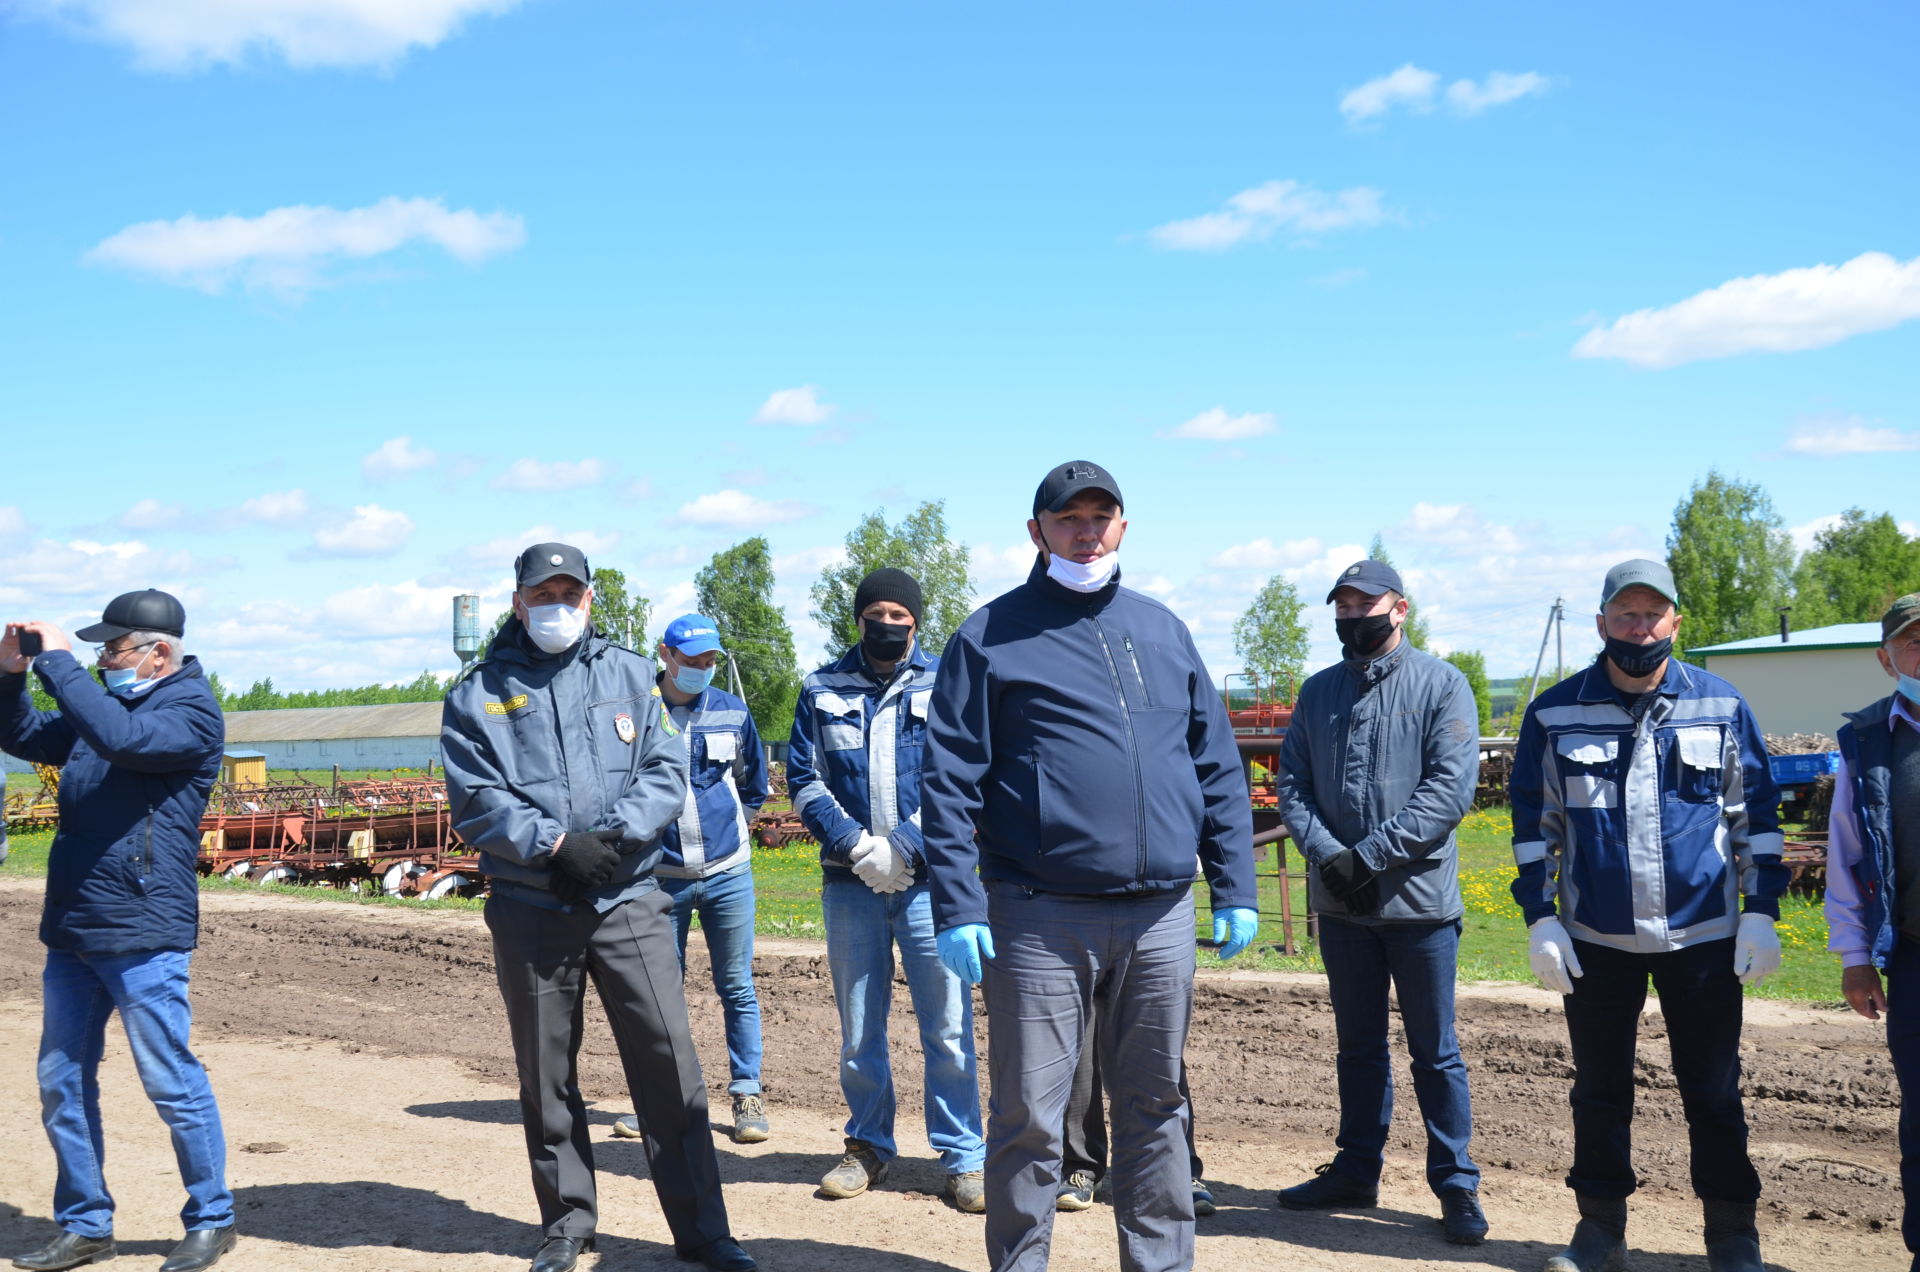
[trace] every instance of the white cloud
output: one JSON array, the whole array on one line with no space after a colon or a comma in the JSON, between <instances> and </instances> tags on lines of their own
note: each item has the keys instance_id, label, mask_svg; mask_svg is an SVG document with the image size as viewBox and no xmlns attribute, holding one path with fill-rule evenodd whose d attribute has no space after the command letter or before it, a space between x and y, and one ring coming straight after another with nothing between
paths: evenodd
<instances>
[{"instance_id":1,"label":"white cloud","mask_svg":"<svg viewBox=\"0 0 1920 1272\"><path fill-rule=\"evenodd\" d=\"M1842 524L1844 517L1840 514L1833 514L1816 518L1805 523L1790 528L1789 533L1795 552L1804 553L1816 547L1817 536L1821 533Z\"/></svg>"},{"instance_id":2,"label":"white cloud","mask_svg":"<svg viewBox=\"0 0 1920 1272\"><path fill-rule=\"evenodd\" d=\"M1438 505L1417 501L1407 518L1391 532L1390 538L1422 544L1497 552L1519 552L1524 547L1522 537L1511 527L1491 522L1476 509L1466 504Z\"/></svg>"},{"instance_id":3,"label":"white cloud","mask_svg":"<svg viewBox=\"0 0 1920 1272\"><path fill-rule=\"evenodd\" d=\"M444 634L451 640L451 598L457 590L450 587L429 588L412 579L393 585L370 585L344 590L326 597L318 606L322 629L338 634L390 637Z\"/></svg>"},{"instance_id":4,"label":"white cloud","mask_svg":"<svg viewBox=\"0 0 1920 1272\"><path fill-rule=\"evenodd\" d=\"M703 495L681 506L672 523L681 525L729 528L748 528L801 519L818 510L797 501L761 499L738 490L728 489Z\"/></svg>"},{"instance_id":5,"label":"white cloud","mask_svg":"<svg viewBox=\"0 0 1920 1272\"><path fill-rule=\"evenodd\" d=\"M1378 189L1355 187L1330 195L1294 180L1273 180L1231 196L1224 210L1164 224L1149 231L1149 238L1159 247L1169 250L1219 251L1250 241L1264 241L1282 229L1308 233L1377 225L1387 218Z\"/></svg>"},{"instance_id":6,"label":"white cloud","mask_svg":"<svg viewBox=\"0 0 1920 1272\"><path fill-rule=\"evenodd\" d=\"M514 462L505 473L495 478L491 484L494 489L515 491L546 492L569 490L598 484L605 476L605 466L601 460L592 458L575 461L542 461L530 458L522 458Z\"/></svg>"},{"instance_id":7,"label":"white cloud","mask_svg":"<svg viewBox=\"0 0 1920 1272\"><path fill-rule=\"evenodd\" d=\"M368 479L378 481L387 480L433 466L438 460L438 454L431 449L414 445L410 436L402 435L387 440L372 452L362 457L361 464L364 474Z\"/></svg>"},{"instance_id":8,"label":"white cloud","mask_svg":"<svg viewBox=\"0 0 1920 1272\"><path fill-rule=\"evenodd\" d=\"M0 545L9 545L17 541L23 540L30 534L31 526L19 508L14 506L0 506Z\"/></svg>"},{"instance_id":9,"label":"white cloud","mask_svg":"<svg viewBox=\"0 0 1920 1272\"><path fill-rule=\"evenodd\" d=\"M1824 347L1856 335L1886 329L1920 316L1920 256L1903 263L1882 252L1867 252L1837 267L1824 264L1774 274L1740 277L1664 308L1639 310L1586 333L1572 349L1575 357L1621 359L1643 367L1666 368L1697 360L1753 352L1794 352Z\"/></svg>"},{"instance_id":10,"label":"white cloud","mask_svg":"<svg viewBox=\"0 0 1920 1272\"><path fill-rule=\"evenodd\" d=\"M141 66L178 71L274 56L297 68L389 64L416 47L430 48L444 41L469 17L506 13L520 0L21 0L18 12L50 18L94 38L131 48Z\"/></svg>"},{"instance_id":11,"label":"white cloud","mask_svg":"<svg viewBox=\"0 0 1920 1272\"><path fill-rule=\"evenodd\" d=\"M585 529L562 530L551 524L542 523L531 526L515 534L501 535L486 541L467 545L451 558L467 565L494 569L510 574L513 562L524 549L536 543L559 542L577 547L588 557L589 565L607 563L598 559L612 552L622 540L620 532L604 532Z\"/></svg>"},{"instance_id":12,"label":"white cloud","mask_svg":"<svg viewBox=\"0 0 1920 1272\"><path fill-rule=\"evenodd\" d=\"M313 547L324 555L366 557L389 556L398 553L412 533L414 524L404 513L371 504L356 506L353 517L340 525L324 527L314 533Z\"/></svg>"},{"instance_id":13,"label":"white cloud","mask_svg":"<svg viewBox=\"0 0 1920 1272\"><path fill-rule=\"evenodd\" d=\"M1228 547L1210 558L1208 564L1216 569L1257 569L1269 571L1303 566L1322 556L1326 550L1320 539L1313 537L1287 541L1277 545L1270 538L1260 537L1249 542Z\"/></svg>"},{"instance_id":14,"label":"white cloud","mask_svg":"<svg viewBox=\"0 0 1920 1272\"><path fill-rule=\"evenodd\" d=\"M1436 72L1418 68L1409 63L1388 74L1367 82L1347 92L1341 99L1340 111L1351 122L1361 122L1381 116L1397 105L1404 105L1416 111L1423 112L1431 109L1440 77Z\"/></svg>"},{"instance_id":15,"label":"white cloud","mask_svg":"<svg viewBox=\"0 0 1920 1272\"><path fill-rule=\"evenodd\" d=\"M165 528L178 522L186 514L184 506L177 504L168 504L152 498L146 498L138 502L121 515L118 523L128 530L141 531Z\"/></svg>"},{"instance_id":16,"label":"white cloud","mask_svg":"<svg viewBox=\"0 0 1920 1272\"><path fill-rule=\"evenodd\" d=\"M205 220L190 214L171 221L149 221L132 225L107 238L84 255L86 263L116 267L217 295L236 281L249 290L263 289L294 297L325 282L328 268L343 260L359 260L392 252L415 242L432 245L470 266L525 243L525 228L520 216L503 212L479 213L469 209L449 210L441 199L389 197L369 206L344 210L303 205L277 208L253 218L231 215Z\"/></svg>"},{"instance_id":17,"label":"white cloud","mask_svg":"<svg viewBox=\"0 0 1920 1272\"><path fill-rule=\"evenodd\" d=\"M810 384L774 391L755 413L752 422L762 424L788 424L810 426L824 424L838 412L837 405L818 401L818 386Z\"/></svg>"},{"instance_id":18,"label":"white cloud","mask_svg":"<svg viewBox=\"0 0 1920 1272\"><path fill-rule=\"evenodd\" d=\"M1819 458L1833 458L1852 455L1920 451L1920 431L1903 431L1857 415L1829 415L1803 418L1787 441L1785 450L1789 453Z\"/></svg>"},{"instance_id":19,"label":"white cloud","mask_svg":"<svg viewBox=\"0 0 1920 1272\"><path fill-rule=\"evenodd\" d=\"M157 587L179 594L181 579L217 567L217 563L199 561L187 552L157 552L138 540L109 543L80 539L64 542L42 538L17 553L0 581L0 604L16 616L24 613L51 616L58 606L70 608L64 619L96 620L106 602L114 596L136 588ZM0 509L0 542L8 535L7 509ZM24 534L25 522L13 522L17 532Z\"/></svg>"},{"instance_id":20,"label":"white cloud","mask_svg":"<svg viewBox=\"0 0 1920 1272\"><path fill-rule=\"evenodd\" d=\"M310 510L304 491L297 488L289 491L266 493L247 500L241 505L239 512L242 517L269 524L287 524L305 519Z\"/></svg>"},{"instance_id":21,"label":"white cloud","mask_svg":"<svg viewBox=\"0 0 1920 1272\"><path fill-rule=\"evenodd\" d=\"M1216 406L1185 421L1165 435L1172 438L1196 440L1223 441L1243 440L1273 432L1277 425L1277 416L1272 413L1248 413L1230 417L1224 407Z\"/></svg>"},{"instance_id":22,"label":"white cloud","mask_svg":"<svg viewBox=\"0 0 1920 1272\"><path fill-rule=\"evenodd\" d=\"M1547 78L1535 72L1513 73L1494 71L1479 84L1467 79L1457 80L1447 88L1446 99L1449 107L1458 114L1472 116L1496 106L1503 105L1527 96L1545 93L1549 85Z\"/></svg>"},{"instance_id":23,"label":"white cloud","mask_svg":"<svg viewBox=\"0 0 1920 1272\"><path fill-rule=\"evenodd\" d=\"M969 571L979 596L991 598L1026 580L1038 554L1031 542L1024 539L1004 548L996 548L982 543L969 546Z\"/></svg>"}]
</instances>

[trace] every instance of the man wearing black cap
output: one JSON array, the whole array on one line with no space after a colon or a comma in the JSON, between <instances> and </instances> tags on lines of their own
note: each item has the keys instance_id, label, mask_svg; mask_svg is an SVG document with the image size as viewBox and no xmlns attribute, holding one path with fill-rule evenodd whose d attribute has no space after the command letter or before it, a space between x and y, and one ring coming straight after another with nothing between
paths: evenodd
<instances>
[{"instance_id":1,"label":"man wearing black cap","mask_svg":"<svg viewBox=\"0 0 1920 1272\"><path fill-rule=\"evenodd\" d=\"M1290 1209L1342 1209L1375 1206L1392 1108L1392 1066L1388 1043L1390 984L1397 996L1427 1141L1426 1181L1440 1201L1443 1235L1455 1244L1480 1244L1488 1229L1478 1199L1479 1170L1468 1154L1471 1120L1467 1074L1454 1030L1454 985L1464 908L1458 882L1457 825L1470 809L1478 778L1478 716L1471 688L1457 668L1413 646L1403 630L1409 607L1403 583L1392 566L1369 558L1345 568L1329 593L1344 659L1306 679L1279 759L1278 804L1289 835L1309 863L1309 886L1334 1014L1340 1115L1336 1157L1310 1180L1280 1191L1278 1203Z\"/></svg>"},{"instance_id":2,"label":"man wearing black cap","mask_svg":"<svg viewBox=\"0 0 1920 1272\"><path fill-rule=\"evenodd\" d=\"M821 846L823 918L842 1033L840 1081L849 1108L843 1159L823 1178L818 1195L833 1200L857 1196L883 1181L897 1152L893 1130L896 1103L886 1037L897 945L918 1024L924 1059L924 1111L928 1137L946 1175L945 1194L958 1209L982 1210L982 1134L969 991L941 962L936 948L921 832L921 766L926 747L927 706L939 660L917 640L923 604L920 586L906 571L885 567L868 574L856 588L854 607L861 643L805 678L795 708L787 777L794 807Z\"/></svg>"},{"instance_id":3,"label":"man wearing black cap","mask_svg":"<svg viewBox=\"0 0 1920 1272\"><path fill-rule=\"evenodd\" d=\"M1194 1208L1181 1080L1195 965L1193 882L1197 857L1209 881L1221 958L1238 955L1258 932L1248 792L1225 708L1184 624L1161 604L1120 584L1116 556L1126 529L1119 486L1101 466L1077 460L1050 471L1036 493L1027 532L1040 554L1026 583L977 610L950 640L933 695L924 823L941 957L966 981L985 981L992 1092L986 1172L986 1246L994 1272L1038 1272L1048 1260L1062 1165L1062 1125L1082 1047L1094 1045L1110 1101L1113 1197L1122 1272L1171 1272L1193 1266Z\"/></svg>"},{"instance_id":4,"label":"man wearing black cap","mask_svg":"<svg viewBox=\"0 0 1920 1272\"><path fill-rule=\"evenodd\" d=\"M188 1234L161 1266L167 1272L209 1268L235 1245L233 1199L225 1180L225 1145L220 1116L204 1069L190 1050L189 960L197 941L199 824L223 754L224 718L197 660L183 654L185 611L170 594L150 589L116 597L99 622L74 634L96 645L103 689L79 662L67 637L49 622L10 623L0 644L0 749L22 759L62 767L59 826L51 848L40 937L48 948L39 1072L43 1121L57 1158L54 1216L62 1231L49 1245L14 1259L15 1266L45 1272L112 1258L114 1205L101 1170L103 1137L96 1078L109 1014L119 1012L143 1086L169 1128L188 1201L180 1213ZM30 664L59 708L46 713L33 708L25 674Z\"/></svg>"},{"instance_id":5,"label":"man wearing black cap","mask_svg":"<svg viewBox=\"0 0 1920 1272\"><path fill-rule=\"evenodd\" d=\"M512 614L486 652L447 694L441 739L453 827L479 853L492 885L485 912L519 1072L522 1120L544 1235L530 1272L568 1272L595 1242L597 1206L588 1124L576 1071L586 979L591 975L612 1029L643 1136L650 1175L679 1258L716 1269L753 1269L757 1264L731 1236L710 1133L705 1089L690 1033L669 900L654 879L663 830L681 814L687 790L687 748L666 713L649 659L607 641L591 624L591 575L584 554L570 545L543 542L518 557Z\"/></svg>"}]
</instances>

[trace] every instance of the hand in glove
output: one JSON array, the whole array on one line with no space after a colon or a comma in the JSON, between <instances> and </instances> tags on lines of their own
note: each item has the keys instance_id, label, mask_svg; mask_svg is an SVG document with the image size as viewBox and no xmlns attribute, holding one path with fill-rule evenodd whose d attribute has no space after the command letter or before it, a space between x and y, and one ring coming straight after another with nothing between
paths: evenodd
<instances>
[{"instance_id":1,"label":"hand in glove","mask_svg":"<svg viewBox=\"0 0 1920 1272\"><path fill-rule=\"evenodd\" d=\"M619 854L606 843L602 832L566 832L558 842L553 853L551 888L557 898L570 904L610 881L619 863Z\"/></svg>"},{"instance_id":2,"label":"hand in glove","mask_svg":"<svg viewBox=\"0 0 1920 1272\"><path fill-rule=\"evenodd\" d=\"M990 929L986 925L974 923L962 925L939 933L936 939L937 953L943 964L967 985L979 983L983 976L982 961L993 959L995 951Z\"/></svg>"},{"instance_id":3,"label":"hand in glove","mask_svg":"<svg viewBox=\"0 0 1920 1272\"><path fill-rule=\"evenodd\" d=\"M1318 865L1322 886L1352 914L1362 916L1374 914L1379 908L1378 887L1375 875L1356 850L1349 848L1334 854Z\"/></svg>"},{"instance_id":4,"label":"hand in glove","mask_svg":"<svg viewBox=\"0 0 1920 1272\"><path fill-rule=\"evenodd\" d=\"M884 894L905 890L911 883L911 869L886 837L863 835L850 854L849 858L854 874L874 892Z\"/></svg>"},{"instance_id":5,"label":"hand in glove","mask_svg":"<svg viewBox=\"0 0 1920 1272\"><path fill-rule=\"evenodd\" d=\"M1743 985L1757 985L1782 966L1782 954L1773 918L1763 913L1748 912L1740 915L1734 943L1733 970Z\"/></svg>"},{"instance_id":6,"label":"hand in glove","mask_svg":"<svg viewBox=\"0 0 1920 1272\"><path fill-rule=\"evenodd\" d=\"M1231 959L1245 950L1256 937L1258 930L1258 914L1255 909L1243 907L1231 907L1214 914L1213 938L1218 946L1217 955L1223 960Z\"/></svg>"},{"instance_id":7,"label":"hand in glove","mask_svg":"<svg viewBox=\"0 0 1920 1272\"><path fill-rule=\"evenodd\" d=\"M1529 937L1529 959L1532 970L1544 987L1564 995L1573 994L1572 978L1583 976L1583 970L1574 951L1572 939L1558 917L1550 916L1539 920L1531 926Z\"/></svg>"}]
</instances>

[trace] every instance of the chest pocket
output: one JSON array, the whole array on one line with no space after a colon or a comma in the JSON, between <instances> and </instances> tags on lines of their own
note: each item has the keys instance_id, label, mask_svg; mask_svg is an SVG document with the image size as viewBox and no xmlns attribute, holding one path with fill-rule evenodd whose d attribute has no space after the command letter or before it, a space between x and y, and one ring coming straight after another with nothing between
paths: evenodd
<instances>
[{"instance_id":1,"label":"chest pocket","mask_svg":"<svg viewBox=\"0 0 1920 1272\"><path fill-rule=\"evenodd\" d=\"M864 698L845 698L832 693L822 692L814 698L814 709L819 717L818 734L822 750L833 751L860 749L864 744Z\"/></svg>"},{"instance_id":2,"label":"chest pocket","mask_svg":"<svg viewBox=\"0 0 1920 1272\"><path fill-rule=\"evenodd\" d=\"M1719 726L1693 726L1676 730L1672 750L1675 767L1673 788L1680 799L1695 803L1717 802L1723 791L1722 777L1724 736Z\"/></svg>"},{"instance_id":3,"label":"chest pocket","mask_svg":"<svg viewBox=\"0 0 1920 1272\"><path fill-rule=\"evenodd\" d=\"M1619 737L1597 734L1570 733L1559 735L1554 741L1560 760L1561 785L1566 806L1571 809L1610 809L1618 807L1618 785L1615 775L1620 746Z\"/></svg>"},{"instance_id":4,"label":"chest pocket","mask_svg":"<svg viewBox=\"0 0 1920 1272\"><path fill-rule=\"evenodd\" d=\"M931 697L931 689L908 694L906 709L901 718L901 734L899 741L902 745L917 746L924 745Z\"/></svg>"},{"instance_id":5,"label":"chest pocket","mask_svg":"<svg viewBox=\"0 0 1920 1272\"><path fill-rule=\"evenodd\" d=\"M714 782L723 780L725 772L736 760L738 753L738 735L730 731L703 732L695 734L699 741L702 761L698 766L696 778L702 788Z\"/></svg>"}]
</instances>

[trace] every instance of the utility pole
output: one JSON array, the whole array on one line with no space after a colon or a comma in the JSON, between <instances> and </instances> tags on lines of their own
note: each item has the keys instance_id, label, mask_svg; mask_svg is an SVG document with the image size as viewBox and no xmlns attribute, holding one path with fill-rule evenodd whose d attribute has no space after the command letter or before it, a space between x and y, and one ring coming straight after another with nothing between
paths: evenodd
<instances>
[{"instance_id":1,"label":"utility pole","mask_svg":"<svg viewBox=\"0 0 1920 1272\"><path fill-rule=\"evenodd\" d=\"M1564 651L1564 610L1562 598L1557 597L1554 608L1556 659L1556 682L1565 677Z\"/></svg>"},{"instance_id":2,"label":"utility pole","mask_svg":"<svg viewBox=\"0 0 1920 1272\"><path fill-rule=\"evenodd\" d=\"M1549 638L1553 636L1560 621L1563 609L1563 598L1556 598L1547 618L1546 625L1543 629L1542 642L1536 658L1536 663L1522 709L1533 701L1540 673L1544 660L1544 654Z\"/></svg>"}]
</instances>

